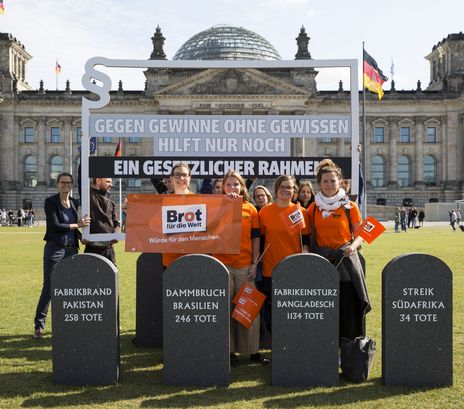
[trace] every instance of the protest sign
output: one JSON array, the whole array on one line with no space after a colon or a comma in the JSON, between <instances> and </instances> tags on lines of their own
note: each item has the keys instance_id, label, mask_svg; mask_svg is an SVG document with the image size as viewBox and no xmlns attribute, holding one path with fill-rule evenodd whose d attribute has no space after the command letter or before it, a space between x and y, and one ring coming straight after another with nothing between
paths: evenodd
<instances>
[{"instance_id":1,"label":"protest sign","mask_svg":"<svg viewBox=\"0 0 464 409\"><path fill-rule=\"evenodd\" d=\"M203 253L238 254L240 249L241 225L241 214L242 200L228 198L224 195L166 195L144 194L129 194L128 199L126 238L126 251L132 251L170 253Z\"/></svg>"}]
</instances>

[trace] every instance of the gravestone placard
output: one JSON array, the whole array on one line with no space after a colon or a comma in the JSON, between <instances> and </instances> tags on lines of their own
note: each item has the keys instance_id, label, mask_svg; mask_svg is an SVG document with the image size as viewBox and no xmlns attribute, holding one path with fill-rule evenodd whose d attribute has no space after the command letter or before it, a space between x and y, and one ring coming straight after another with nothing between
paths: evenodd
<instances>
[{"instance_id":1,"label":"gravestone placard","mask_svg":"<svg viewBox=\"0 0 464 409\"><path fill-rule=\"evenodd\" d=\"M339 316L339 273L332 264L322 257L314 254L296 254L283 259L274 269L272 277L272 384L283 386L333 386L338 384Z\"/></svg>"},{"instance_id":2,"label":"gravestone placard","mask_svg":"<svg viewBox=\"0 0 464 409\"><path fill-rule=\"evenodd\" d=\"M162 276L163 272L162 255L157 253L142 253L137 260L136 285L136 338L135 343L137 346L152 347L157 347L161 348L163 344L162 285Z\"/></svg>"},{"instance_id":3,"label":"gravestone placard","mask_svg":"<svg viewBox=\"0 0 464 409\"><path fill-rule=\"evenodd\" d=\"M387 264L382 273L382 365L383 381L385 385L428 387L452 385L453 380L452 373L452 273L448 266L438 258L424 254L411 254L398 257Z\"/></svg>"},{"instance_id":4,"label":"gravestone placard","mask_svg":"<svg viewBox=\"0 0 464 409\"><path fill-rule=\"evenodd\" d=\"M52 338L53 378L56 383L71 385L104 385L117 383L119 378L119 337L118 300L118 270L112 263L102 256L93 254L79 254L62 260L53 270L51 278L52 304L52 322L53 334Z\"/></svg>"},{"instance_id":5,"label":"gravestone placard","mask_svg":"<svg viewBox=\"0 0 464 409\"><path fill-rule=\"evenodd\" d=\"M229 382L229 372L230 368L229 355L229 322L230 318L229 295L229 273L225 266L213 257L205 255L187 255L178 259L167 268L163 275L163 317L164 321L163 342L164 382L169 385L196 386L227 386Z\"/></svg>"}]
</instances>

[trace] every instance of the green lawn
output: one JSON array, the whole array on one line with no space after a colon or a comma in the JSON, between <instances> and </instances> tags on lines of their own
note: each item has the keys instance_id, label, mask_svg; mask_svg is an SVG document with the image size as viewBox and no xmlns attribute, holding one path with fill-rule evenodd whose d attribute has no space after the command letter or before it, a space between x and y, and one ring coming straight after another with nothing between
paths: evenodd
<instances>
[{"instance_id":1,"label":"green lawn","mask_svg":"<svg viewBox=\"0 0 464 409\"><path fill-rule=\"evenodd\" d=\"M368 334L377 340L378 351L370 381L360 385L341 382L340 386L333 388L287 388L270 386L272 368L246 363L232 370L229 388L183 388L162 385L162 351L145 348L136 348L131 341L135 334L135 269L137 254L125 253L122 243L117 246L117 254L120 271L121 330L121 379L118 385L103 387L69 387L52 384L51 371L51 339L49 331L42 341L32 340L33 317L42 282L42 270L43 228L0 228L0 408L37 407L71 408L76 407L133 408L182 408L186 407L209 408L300 408L308 407L397 408L464 408L464 339L463 335L464 273L464 234L460 232L452 233L448 227L427 227L404 234L393 234L390 229L372 244L363 248L367 263L367 274L373 310L368 316ZM386 263L398 255L413 252L425 253L437 256L447 263L453 272L454 282L454 386L449 388L417 389L381 386L381 272ZM48 319L47 330L51 327Z\"/></svg>"}]
</instances>

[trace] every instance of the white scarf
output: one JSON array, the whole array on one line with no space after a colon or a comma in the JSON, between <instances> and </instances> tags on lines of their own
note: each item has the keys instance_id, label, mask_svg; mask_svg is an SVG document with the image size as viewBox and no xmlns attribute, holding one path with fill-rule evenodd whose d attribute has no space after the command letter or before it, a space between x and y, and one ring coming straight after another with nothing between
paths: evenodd
<instances>
[{"instance_id":1,"label":"white scarf","mask_svg":"<svg viewBox=\"0 0 464 409\"><path fill-rule=\"evenodd\" d=\"M349 197L346 194L344 189L340 188L338 192L335 196L329 197L324 196L321 192L317 193L315 197L315 202L317 206L322 212L322 217L325 218L329 217L333 212L342 206L346 208L351 208Z\"/></svg>"}]
</instances>

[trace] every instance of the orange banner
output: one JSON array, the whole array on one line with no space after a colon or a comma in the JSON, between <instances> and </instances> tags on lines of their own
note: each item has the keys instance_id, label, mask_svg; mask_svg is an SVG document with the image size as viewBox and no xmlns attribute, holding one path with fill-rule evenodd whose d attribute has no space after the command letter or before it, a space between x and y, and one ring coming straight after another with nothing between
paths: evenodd
<instances>
[{"instance_id":1,"label":"orange banner","mask_svg":"<svg viewBox=\"0 0 464 409\"><path fill-rule=\"evenodd\" d=\"M372 216L368 216L358 228L355 232L355 237L359 236L363 238L369 244L376 239L379 235L385 231L385 227L376 219Z\"/></svg>"},{"instance_id":2,"label":"orange banner","mask_svg":"<svg viewBox=\"0 0 464 409\"><path fill-rule=\"evenodd\" d=\"M129 194L126 224L126 232L125 249L129 252L176 253L205 253L238 254L240 250L242 205L242 200L231 199L224 195L206 195L202 194L182 195Z\"/></svg>"}]
</instances>

